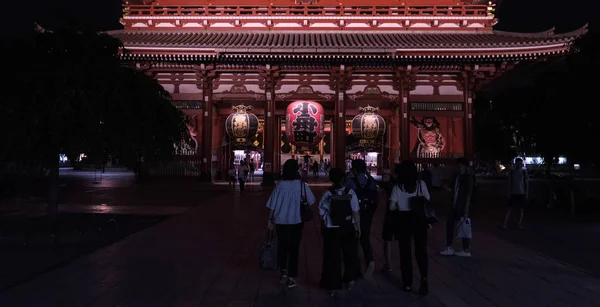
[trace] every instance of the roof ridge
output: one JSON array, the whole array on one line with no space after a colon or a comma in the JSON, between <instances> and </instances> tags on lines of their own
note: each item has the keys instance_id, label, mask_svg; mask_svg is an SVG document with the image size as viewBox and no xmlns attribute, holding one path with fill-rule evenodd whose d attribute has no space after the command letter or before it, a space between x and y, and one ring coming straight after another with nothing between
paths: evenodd
<instances>
[{"instance_id":1,"label":"roof ridge","mask_svg":"<svg viewBox=\"0 0 600 307\"><path fill-rule=\"evenodd\" d=\"M531 33L517 32L494 30L494 34L509 36L519 37L542 38L546 37L553 38L574 38L586 33L588 30L589 24L587 23L581 27L571 31L560 33L555 33L556 28L554 27L544 31Z\"/></svg>"},{"instance_id":2,"label":"roof ridge","mask_svg":"<svg viewBox=\"0 0 600 307\"><path fill-rule=\"evenodd\" d=\"M387 34L400 35L421 35L425 34L430 35L445 35L449 34L456 35L480 35L493 34L496 32L491 30L487 31L465 31L461 30L451 31L453 30L443 31L413 30L405 31L376 31L346 30L342 31L338 30L313 30L309 31L303 30L272 30L268 31L260 30L244 30L234 31L230 30L226 31L220 30L204 30L202 31L194 30L135 30L120 29L106 32L111 35L116 34L171 34L175 35L186 34L239 34L245 35L250 34L304 34L308 35L313 34L350 34L373 35Z\"/></svg>"},{"instance_id":3,"label":"roof ridge","mask_svg":"<svg viewBox=\"0 0 600 307\"><path fill-rule=\"evenodd\" d=\"M538 32L515 32L509 31L493 30L494 34L517 37L534 37L539 38L546 37L550 37L555 35L555 27L553 27L549 29L544 31Z\"/></svg>"},{"instance_id":4,"label":"roof ridge","mask_svg":"<svg viewBox=\"0 0 600 307\"><path fill-rule=\"evenodd\" d=\"M555 37L560 37L562 38L566 37L570 37L574 38L582 35L588 32L590 30L588 29L589 25L588 22L581 27L577 29L567 32L557 34Z\"/></svg>"}]
</instances>

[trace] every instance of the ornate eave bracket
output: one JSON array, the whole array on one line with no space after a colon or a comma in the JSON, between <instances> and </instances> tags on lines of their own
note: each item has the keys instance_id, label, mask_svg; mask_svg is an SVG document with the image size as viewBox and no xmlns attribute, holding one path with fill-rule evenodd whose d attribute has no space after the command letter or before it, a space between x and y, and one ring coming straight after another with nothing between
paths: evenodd
<instances>
[{"instance_id":1,"label":"ornate eave bracket","mask_svg":"<svg viewBox=\"0 0 600 307\"><path fill-rule=\"evenodd\" d=\"M348 94L347 97L350 101L354 102L363 101L393 101L397 99L399 95L391 94L387 92L381 92L377 86L368 86L364 91L358 92L354 94Z\"/></svg>"},{"instance_id":2,"label":"ornate eave bracket","mask_svg":"<svg viewBox=\"0 0 600 307\"><path fill-rule=\"evenodd\" d=\"M233 85L230 90L219 93L214 93L212 97L213 97L213 101L228 101L226 100L235 101L241 101L239 100L248 101L265 101L265 94L259 93L252 91L248 91L244 85Z\"/></svg>"},{"instance_id":3,"label":"ornate eave bracket","mask_svg":"<svg viewBox=\"0 0 600 307\"><path fill-rule=\"evenodd\" d=\"M288 93L281 93L275 95L275 100L278 101L304 100L315 100L319 101L330 102L334 100L334 94L327 94L315 91L309 86L304 86L300 85L296 91L292 91Z\"/></svg>"}]
</instances>

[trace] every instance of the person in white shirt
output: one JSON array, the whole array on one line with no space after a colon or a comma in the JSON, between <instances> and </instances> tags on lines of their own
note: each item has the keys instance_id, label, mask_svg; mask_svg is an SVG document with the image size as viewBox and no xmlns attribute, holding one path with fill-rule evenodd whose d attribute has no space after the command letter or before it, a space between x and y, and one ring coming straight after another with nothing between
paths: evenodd
<instances>
[{"instance_id":1,"label":"person in white shirt","mask_svg":"<svg viewBox=\"0 0 600 307\"><path fill-rule=\"evenodd\" d=\"M319 204L319 213L323 222L323 263L320 287L330 291L330 296L335 296L342 287L342 283L346 283L349 290L361 276L358 254L358 244L360 236L360 209L357 196L353 190L344 186L344 171L338 168L332 168L329 173L329 179L332 183L332 187L324 193ZM344 266L344 276L342 276L342 261Z\"/></svg>"},{"instance_id":2,"label":"person in white shirt","mask_svg":"<svg viewBox=\"0 0 600 307\"><path fill-rule=\"evenodd\" d=\"M240 162L240 166L238 169L238 178L240 186L240 192L244 192L245 184L247 178L248 168L247 163L245 160Z\"/></svg>"},{"instance_id":3,"label":"person in white shirt","mask_svg":"<svg viewBox=\"0 0 600 307\"><path fill-rule=\"evenodd\" d=\"M520 210L520 215L518 223L518 228L523 230L523 225L524 209L527 204L529 185L529 176L527 170L523 165L523 161L520 157L515 160L515 165L514 169L510 171L508 175L509 191L510 197L507 210L502 228L506 228L510 218L513 207Z\"/></svg>"},{"instance_id":4,"label":"person in white shirt","mask_svg":"<svg viewBox=\"0 0 600 307\"><path fill-rule=\"evenodd\" d=\"M399 246L400 263L402 279L405 291L411 291L413 278L412 257L412 241L414 241L415 251L415 255L421 278L419 294L424 295L428 295L428 258L427 254L428 226L426 222L415 217L411 207L411 200L415 197L423 197L430 201L430 195L426 183L418 179L418 171L416 165L411 161L403 161L396 169L397 185L394 186L389 200L389 214L393 217L394 237L398 240Z\"/></svg>"},{"instance_id":5,"label":"person in white shirt","mask_svg":"<svg viewBox=\"0 0 600 307\"><path fill-rule=\"evenodd\" d=\"M290 159L284 162L281 180L275 188L267 202L266 207L269 208L269 215L268 226L270 230L275 229L277 233L277 257L281 275L280 282L289 288L295 287L297 283L299 255L299 248L304 225L302 221L301 210L301 199L304 195L309 206L311 206L316 202L316 198L306 183L301 180L298 171L298 161Z\"/></svg>"},{"instance_id":6,"label":"person in white shirt","mask_svg":"<svg viewBox=\"0 0 600 307\"><path fill-rule=\"evenodd\" d=\"M230 167L230 168L228 171L228 176L229 186L232 186L235 191L236 180L237 182L236 175L237 175L235 166L233 163Z\"/></svg>"}]
</instances>

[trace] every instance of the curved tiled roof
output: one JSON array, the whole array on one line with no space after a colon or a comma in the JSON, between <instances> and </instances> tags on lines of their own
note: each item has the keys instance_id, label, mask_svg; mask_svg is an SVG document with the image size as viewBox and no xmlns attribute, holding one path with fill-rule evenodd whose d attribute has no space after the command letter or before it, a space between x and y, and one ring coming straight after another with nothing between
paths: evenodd
<instances>
[{"instance_id":1,"label":"curved tiled roof","mask_svg":"<svg viewBox=\"0 0 600 307\"><path fill-rule=\"evenodd\" d=\"M414 49L460 49L499 48L542 47L548 45L566 44L573 40L579 32L567 33L556 35L547 31L537 34L512 33L499 31L484 33L434 33L430 32L414 33L381 33L347 32L212 32L129 31L112 31L112 35L122 40L125 47L172 48L192 49L199 48L226 49L237 48L260 49L318 49L340 48L345 49Z\"/></svg>"}]
</instances>

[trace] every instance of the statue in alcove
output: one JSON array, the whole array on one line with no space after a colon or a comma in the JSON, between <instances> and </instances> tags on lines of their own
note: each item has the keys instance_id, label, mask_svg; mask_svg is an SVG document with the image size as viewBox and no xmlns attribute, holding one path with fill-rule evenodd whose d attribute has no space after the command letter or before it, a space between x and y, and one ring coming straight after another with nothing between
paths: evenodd
<instances>
[{"instance_id":1,"label":"statue in alcove","mask_svg":"<svg viewBox=\"0 0 600 307\"><path fill-rule=\"evenodd\" d=\"M439 158L445 146L445 140L440 128L440 122L434 117L423 117L419 122L415 117L411 117L411 122L417 129L417 140L413 152L416 153L418 158Z\"/></svg>"}]
</instances>

